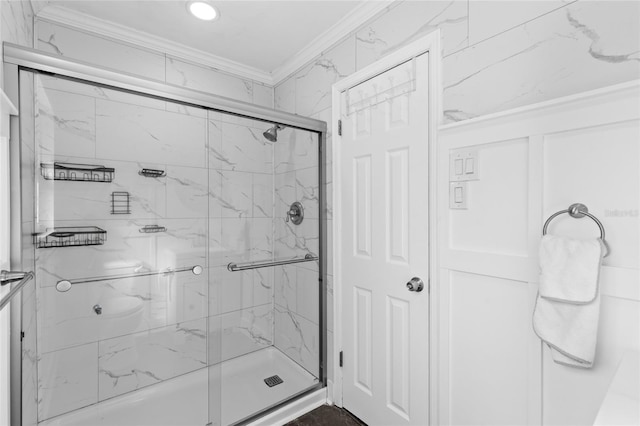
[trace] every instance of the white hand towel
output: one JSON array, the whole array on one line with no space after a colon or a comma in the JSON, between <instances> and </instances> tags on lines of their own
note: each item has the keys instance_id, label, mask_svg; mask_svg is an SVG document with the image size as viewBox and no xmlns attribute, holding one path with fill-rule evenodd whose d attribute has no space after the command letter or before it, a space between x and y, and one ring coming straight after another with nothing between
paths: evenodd
<instances>
[{"instance_id":1,"label":"white hand towel","mask_svg":"<svg viewBox=\"0 0 640 426\"><path fill-rule=\"evenodd\" d=\"M595 357L600 306L600 298L599 293L592 303L579 305L553 301L538 296L533 319L533 327L538 337L550 347L553 360L557 363L575 367L592 368Z\"/></svg>"},{"instance_id":2,"label":"white hand towel","mask_svg":"<svg viewBox=\"0 0 640 426\"><path fill-rule=\"evenodd\" d=\"M545 235L542 239L539 252L541 271L539 292L543 298L577 304L591 303L595 299L598 287L599 269L602 256L602 245L599 239L585 240L579 240L549 235Z\"/></svg>"},{"instance_id":3,"label":"white hand towel","mask_svg":"<svg viewBox=\"0 0 640 426\"><path fill-rule=\"evenodd\" d=\"M576 367L591 368L595 357L599 316L600 300L598 284L600 263L602 258L602 245L599 240L583 241L547 235L542 238L540 249L540 263L541 269L540 286L533 317L533 327L538 337L550 347L553 359L557 363Z\"/></svg>"}]
</instances>

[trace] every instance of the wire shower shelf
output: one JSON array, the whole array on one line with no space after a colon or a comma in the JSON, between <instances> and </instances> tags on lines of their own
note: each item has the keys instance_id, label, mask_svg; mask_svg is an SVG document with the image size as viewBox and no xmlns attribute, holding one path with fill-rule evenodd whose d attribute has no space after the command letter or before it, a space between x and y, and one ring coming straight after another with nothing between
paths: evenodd
<instances>
[{"instance_id":1,"label":"wire shower shelf","mask_svg":"<svg viewBox=\"0 0 640 426\"><path fill-rule=\"evenodd\" d=\"M35 248L50 248L65 247L80 246L101 245L105 243L107 231L94 226L88 226L84 227L62 227L54 228L42 233L33 233Z\"/></svg>"},{"instance_id":2,"label":"wire shower shelf","mask_svg":"<svg viewBox=\"0 0 640 426\"><path fill-rule=\"evenodd\" d=\"M116 191L111 193L111 214L115 215L118 214L131 214L130 198L130 194L128 192L120 191Z\"/></svg>"},{"instance_id":3,"label":"wire shower shelf","mask_svg":"<svg viewBox=\"0 0 640 426\"><path fill-rule=\"evenodd\" d=\"M68 163L55 162L53 163L41 163L41 175L47 180L83 181L90 182L112 182L114 177L115 169L99 165Z\"/></svg>"}]
</instances>

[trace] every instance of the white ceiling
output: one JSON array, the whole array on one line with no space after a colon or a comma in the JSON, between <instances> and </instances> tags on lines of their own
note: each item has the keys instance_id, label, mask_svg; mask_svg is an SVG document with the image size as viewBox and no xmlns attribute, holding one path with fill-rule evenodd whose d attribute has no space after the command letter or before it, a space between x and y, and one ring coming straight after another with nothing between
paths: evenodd
<instances>
[{"instance_id":1,"label":"white ceiling","mask_svg":"<svg viewBox=\"0 0 640 426\"><path fill-rule=\"evenodd\" d=\"M190 15L186 8L187 0L126 1L120 0L50 0L44 10L51 7L62 7L120 25L198 50L210 55L224 58L269 74L291 60L313 41L336 25L348 14L363 5L364 1L344 0L264 0L260 1L212 0L220 13L220 17L212 22L201 21Z\"/></svg>"}]
</instances>

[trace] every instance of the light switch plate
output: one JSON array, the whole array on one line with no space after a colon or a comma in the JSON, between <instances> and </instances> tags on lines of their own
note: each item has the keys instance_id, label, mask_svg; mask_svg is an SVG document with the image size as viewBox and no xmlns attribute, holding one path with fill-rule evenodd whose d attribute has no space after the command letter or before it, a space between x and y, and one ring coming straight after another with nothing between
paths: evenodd
<instances>
[{"instance_id":1,"label":"light switch plate","mask_svg":"<svg viewBox=\"0 0 640 426\"><path fill-rule=\"evenodd\" d=\"M467 209L468 193L468 189L467 182L450 182L450 209Z\"/></svg>"},{"instance_id":2,"label":"light switch plate","mask_svg":"<svg viewBox=\"0 0 640 426\"><path fill-rule=\"evenodd\" d=\"M478 153L477 149L462 148L462 149L450 150L450 182L459 182L479 179L478 169L479 165L478 158Z\"/></svg>"}]
</instances>

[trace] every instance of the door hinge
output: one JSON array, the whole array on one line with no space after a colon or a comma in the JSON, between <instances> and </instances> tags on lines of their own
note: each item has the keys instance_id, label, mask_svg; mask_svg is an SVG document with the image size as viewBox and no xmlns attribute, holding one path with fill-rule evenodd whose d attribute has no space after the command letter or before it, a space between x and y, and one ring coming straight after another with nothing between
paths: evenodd
<instances>
[{"instance_id":1,"label":"door hinge","mask_svg":"<svg viewBox=\"0 0 640 426\"><path fill-rule=\"evenodd\" d=\"M342 136L342 120L338 120L338 135Z\"/></svg>"},{"instance_id":2,"label":"door hinge","mask_svg":"<svg viewBox=\"0 0 640 426\"><path fill-rule=\"evenodd\" d=\"M25 335L24 331L21 331L20 334L20 341L22 341L24 339Z\"/></svg>"},{"instance_id":3,"label":"door hinge","mask_svg":"<svg viewBox=\"0 0 640 426\"><path fill-rule=\"evenodd\" d=\"M342 367L343 367L343 351L340 351L339 354L339 366Z\"/></svg>"}]
</instances>

